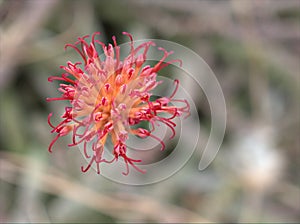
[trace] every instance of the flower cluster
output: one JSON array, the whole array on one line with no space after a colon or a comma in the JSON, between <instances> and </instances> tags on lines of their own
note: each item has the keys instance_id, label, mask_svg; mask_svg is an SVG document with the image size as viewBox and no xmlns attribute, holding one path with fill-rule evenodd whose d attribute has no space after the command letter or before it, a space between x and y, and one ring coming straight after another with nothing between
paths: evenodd
<instances>
[{"instance_id":1,"label":"flower cluster","mask_svg":"<svg viewBox=\"0 0 300 224\"><path fill-rule=\"evenodd\" d=\"M149 48L156 45L151 41L143 43L134 48L133 37L128 33L122 32L130 38L130 53L122 62L120 58L120 46L117 45L116 38L112 36L113 44L106 45L94 37L101 33L97 32L92 35L90 43L86 40L89 36L80 37L75 44L67 44L65 48L70 47L76 50L83 59L84 64L68 62L66 66L60 66L66 72L59 76L52 76L47 79L51 82L55 80L62 81L59 88L61 96L57 98L47 98L47 101L65 100L70 102L70 106L65 107L61 122L54 126L50 120L53 114L49 113L48 122L56 136L49 145L49 152L52 152L52 148L57 139L68 134L72 134L72 143L67 146L74 146L82 144L85 157L90 161L86 167L81 167L82 172L86 172L94 163L97 168L97 173L100 173L100 162L111 163L122 157L126 165L125 175L129 174L129 165L141 172L146 172L135 165L142 160L128 157L126 143L130 135L135 135L143 138L150 137L160 142L162 151L165 147L164 142L152 133L156 126L162 123L168 126L173 132L171 138L175 136L175 124L172 120L176 117L189 113L189 105L187 101L174 98L179 84L178 80L173 81L175 85L174 92L168 97L162 97L155 100L150 100L151 92L161 82L156 80L157 72L174 61L164 61L171 53L162 48L157 48L163 52L162 58L154 66L144 65ZM104 145L109 137L114 146L112 150L113 160L103 159ZM151 130L135 127L142 121L147 121L152 126ZM103 48L106 60L101 60L96 49L96 44ZM174 106L174 101L183 103L183 107ZM161 114L169 114L168 118ZM88 150L88 143L92 149Z\"/></svg>"}]
</instances>

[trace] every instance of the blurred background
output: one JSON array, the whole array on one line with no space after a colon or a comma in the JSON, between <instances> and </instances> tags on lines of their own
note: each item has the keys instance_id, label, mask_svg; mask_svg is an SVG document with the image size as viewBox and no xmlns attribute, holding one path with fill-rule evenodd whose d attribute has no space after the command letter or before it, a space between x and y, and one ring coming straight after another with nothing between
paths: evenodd
<instances>
[{"instance_id":1,"label":"blurred background","mask_svg":"<svg viewBox=\"0 0 300 224\"><path fill-rule=\"evenodd\" d=\"M300 0L217 1L167 0L86 1L74 0L0 0L0 92L1 96L0 169L0 222L151 222L157 223L166 222L300 222L299 136L300 130L299 112L300 42ZM215 160L205 171L198 171L198 164L201 157L201 149L197 149L187 164L177 173L170 178L159 183L140 187L124 185L112 182L101 176L97 176L93 170L84 174L79 169L85 162L79 151L66 147L67 141L61 140L56 144L54 153L49 154L47 149L52 137L47 121L48 112L54 111L58 114L64 109L65 103L46 103L45 98L58 95L55 85L48 83L47 78L52 75L59 75L63 72L58 68L69 60L76 61L75 52L62 50L65 44L74 42L79 37L97 31L102 31L101 40L106 43L111 42L111 36L116 34L119 44L129 40L121 35L122 31L130 32L135 39L155 38L173 41L190 48L202 57L214 71L223 90L227 106L227 127L224 142ZM200 141L210 134L210 111L205 97L199 94L196 101L201 125ZM191 89L192 94L197 97L197 90Z\"/></svg>"}]
</instances>

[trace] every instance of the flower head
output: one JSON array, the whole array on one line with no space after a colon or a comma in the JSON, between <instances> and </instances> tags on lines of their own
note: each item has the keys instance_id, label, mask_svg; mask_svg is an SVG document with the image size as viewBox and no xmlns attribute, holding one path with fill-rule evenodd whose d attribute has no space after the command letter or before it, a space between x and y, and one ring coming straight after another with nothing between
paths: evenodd
<instances>
[{"instance_id":1,"label":"flower head","mask_svg":"<svg viewBox=\"0 0 300 224\"><path fill-rule=\"evenodd\" d=\"M72 134L72 142L69 146L83 145L85 158L89 159L89 164L85 167L81 167L82 172L86 172L95 163L97 168L97 173L100 173L100 162L111 163L122 157L126 165L126 172L122 172L126 176L129 172L129 165L133 167L138 171L146 172L134 164L142 161L138 159L130 158L127 153L126 141L130 135L134 135L144 138L150 137L158 141L161 145L161 150L164 150L165 146L164 142L158 137L152 134L155 127L161 123L165 124L171 129L173 133L171 137L175 136L175 123L171 120L183 114L189 114L189 105L186 100L174 99L179 83L178 79L174 81L174 92L168 97L162 97L155 100L151 100L151 91L162 82L156 80L157 72L174 61L165 62L166 58L173 52L168 52L162 48L157 48L163 52L161 60L153 66L147 65L143 66L146 61L148 49L156 44L150 41L141 44L135 48L133 44L133 37L128 33L122 32L130 38L130 53L122 62L120 59L120 49L114 36L112 38L114 46L111 44L106 45L95 38L99 33L97 32L92 35L91 42L86 41L89 36L80 37L75 44L68 44L64 47L70 47L76 50L82 58L84 63L81 69L81 62L73 63L69 61L66 66L60 66L66 72L59 76L52 76L47 79L51 82L55 80L64 81L60 85L59 89L61 96L57 98L47 98L47 101L65 100L70 102L70 106L66 106L63 115L61 116L62 120L57 126L53 125L50 120L53 114L51 112L48 117L48 122L52 129L51 133L56 133L55 137L49 145L49 152L52 152L53 145L59 137ZM114 146L112 149L113 159L109 161L103 157L104 149L104 145L109 137ZM151 130L136 127L141 121L147 121L152 126ZM101 46L105 55L105 59L101 60L96 49L96 43ZM182 102L182 107L176 107L171 103L174 102ZM92 149L88 150L88 142ZM168 117L161 114L168 114Z\"/></svg>"}]
</instances>

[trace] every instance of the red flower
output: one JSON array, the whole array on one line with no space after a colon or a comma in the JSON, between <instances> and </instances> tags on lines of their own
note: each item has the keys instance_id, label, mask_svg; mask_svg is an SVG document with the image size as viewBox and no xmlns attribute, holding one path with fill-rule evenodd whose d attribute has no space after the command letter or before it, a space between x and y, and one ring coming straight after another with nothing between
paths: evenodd
<instances>
[{"instance_id":1,"label":"red flower","mask_svg":"<svg viewBox=\"0 0 300 224\"><path fill-rule=\"evenodd\" d=\"M85 157L91 160L86 168L82 167L82 172L86 172L94 162L97 166L97 173L100 173L99 165L101 162L112 163L122 157L126 165L126 172L122 172L126 176L129 172L129 165L141 172L145 172L134 164L142 161L127 156L126 141L131 133L142 138L151 137L161 143L162 151L165 147L164 142L158 137L151 134L158 122L166 124L173 132L171 138L175 136L175 123L171 120L185 113L189 115L189 103L185 100L173 99L178 87L179 81L175 79L175 89L172 95L168 97L162 97L152 101L150 100L151 92L160 82L156 80L157 72L172 62L163 62L171 53L162 48L157 48L163 52L163 56L159 62L153 67L147 65L143 67L149 47L156 45L152 42L147 42L142 44L135 48L133 44L133 38L129 33L123 32L123 34L128 36L131 40L130 44L131 50L128 56L122 62L120 59L120 48L117 44L114 35L112 38L114 46L110 44L107 46L95 38L98 32L93 34L90 43L84 40L90 36L80 37L75 44L67 44L65 48L70 47L75 49L80 55L84 62L84 69L80 68L80 62L75 63L67 62L67 66L60 66L65 72L60 77L54 76L49 77L49 81L57 80L65 82L61 84L59 90L62 94L57 98L47 98L47 101L62 100L66 100L70 102L71 106L67 106L62 116L63 120L57 125L52 125L50 120L52 113L48 115L48 123L53 128L51 132L56 133L56 137L52 141L49 146L49 152L52 152L52 147L58 138L68 134L72 134L73 143L68 146L75 146L79 144L83 144ZM114 146L112 152L114 159L108 162L103 156L104 145L109 136ZM151 131L141 128L135 128L133 127L142 121L148 121L152 127ZM95 44L99 44L102 48L106 57L104 61L100 60ZM172 101L182 102L184 106L180 107L173 106ZM87 148L88 141L92 144L92 150L93 154L89 154ZM170 114L169 118L161 117L162 113Z\"/></svg>"}]
</instances>

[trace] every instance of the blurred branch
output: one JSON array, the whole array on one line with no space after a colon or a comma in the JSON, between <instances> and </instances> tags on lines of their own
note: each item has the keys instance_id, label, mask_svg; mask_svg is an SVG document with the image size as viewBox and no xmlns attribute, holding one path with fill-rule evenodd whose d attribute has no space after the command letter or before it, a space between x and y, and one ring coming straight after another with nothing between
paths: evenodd
<instances>
[{"instance_id":1,"label":"blurred branch","mask_svg":"<svg viewBox=\"0 0 300 224\"><path fill-rule=\"evenodd\" d=\"M24 46L26 46L28 41L32 38L34 33L42 26L44 22L51 13L51 9L55 6L58 1L56 0L45 0L41 1L35 0L31 0L29 1L25 1L22 11L18 13L16 18L14 18L12 23L6 29L2 27L0 29L1 36L0 43L1 46L0 51L1 58L0 59L1 70L0 71L0 87L5 86L13 77L14 71L13 73L14 68L22 58L27 57L23 53Z\"/></svg>"},{"instance_id":2,"label":"blurred branch","mask_svg":"<svg viewBox=\"0 0 300 224\"><path fill-rule=\"evenodd\" d=\"M138 19L150 27L156 30L163 35L174 36L183 34L194 37L197 43L200 37L204 37L208 35L218 35L235 41L242 42L245 36L240 34L248 34L248 26L242 23L236 23L233 14L234 10L227 1L216 1L212 3L211 1L190 1L187 5L185 1L175 0L176 4L172 4L168 1L133 1L129 1L138 13ZM237 1L243 8L240 17L248 18L253 17L258 18L255 23L255 30L260 37L261 44L264 48L255 53L257 56L264 60L288 71L288 77L297 82L299 74L292 71L299 71L299 51L298 40L300 36L299 27L299 23L293 22L287 23L275 17L277 12L285 8L290 9L299 7L299 1L288 1ZM257 48L256 43L250 38L246 45L250 48ZM293 51L286 49L279 41L289 42ZM176 14L176 19L173 18Z\"/></svg>"},{"instance_id":3,"label":"blurred branch","mask_svg":"<svg viewBox=\"0 0 300 224\"><path fill-rule=\"evenodd\" d=\"M59 33L54 36L43 38L45 39L40 39L31 45L26 47L25 50L28 56L28 57L22 59L21 63L31 63L55 57L59 52L63 52L63 48L65 44L71 42L75 41L78 36L82 36L84 34L90 34L87 32L101 31L103 37L104 31L99 21L96 22L96 18L94 10L93 5L87 3L83 1L74 1L72 4L72 8L67 10L71 10L72 16L68 15L62 15L62 19L67 19L71 22ZM62 60L60 58L55 60ZM97 24L97 27L94 25Z\"/></svg>"},{"instance_id":4,"label":"blurred branch","mask_svg":"<svg viewBox=\"0 0 300 224\"><path fill-rule=\"evenodd\" d=\"M20 184L16 178L19 175L25 175L30 176L34 171L34 176L38 179L39 185L32 186L45 193L53 194L76 202L115 218L123 220L130 214L132 219L135 221L151 220L159 222L208 222L206 220L197 214L184 208L169 204L163 203L147 196L125 193L114 195L105 195L95 191L79 183L59 175L59 171L49 168L46 170L29 170L23 165L33 160L25 156L15 155L8 153L2 153L0 161L1 167L0 178L4 181L17 185Z\"/></svg>"},{"instance_id":5,"label":"blurred branch","mask_svg":"<svg viewBox=\"0 0 300 224\"><path fill-rule=\"evenodd\" d=\"M262 62L265 59L256 55L258 51L261 55L262 44L262 40L260 35L258 34L254 17L255 12L254 11L255 9L253 4L244 4L237 0L233 0L229 3L231 3L233 11L233 16L237 17L237 25L241 27L248 27L247 32L241 32L240 35L242 37L241 40L245 48L246 53L250 56L250 60L246 63L249 65L249 73L248 77L250 101L251 106L252 114L254 121L260 120L260 122L271 122L270 117L271 111L268 110L271 108L267 108L263 105L270 105L269 98L269 82L266 70L266 64ZM242 12L247 11L252 16L245 16ZM249 47L249 42L251 44Z\"/></svg>"}]
</instances>

